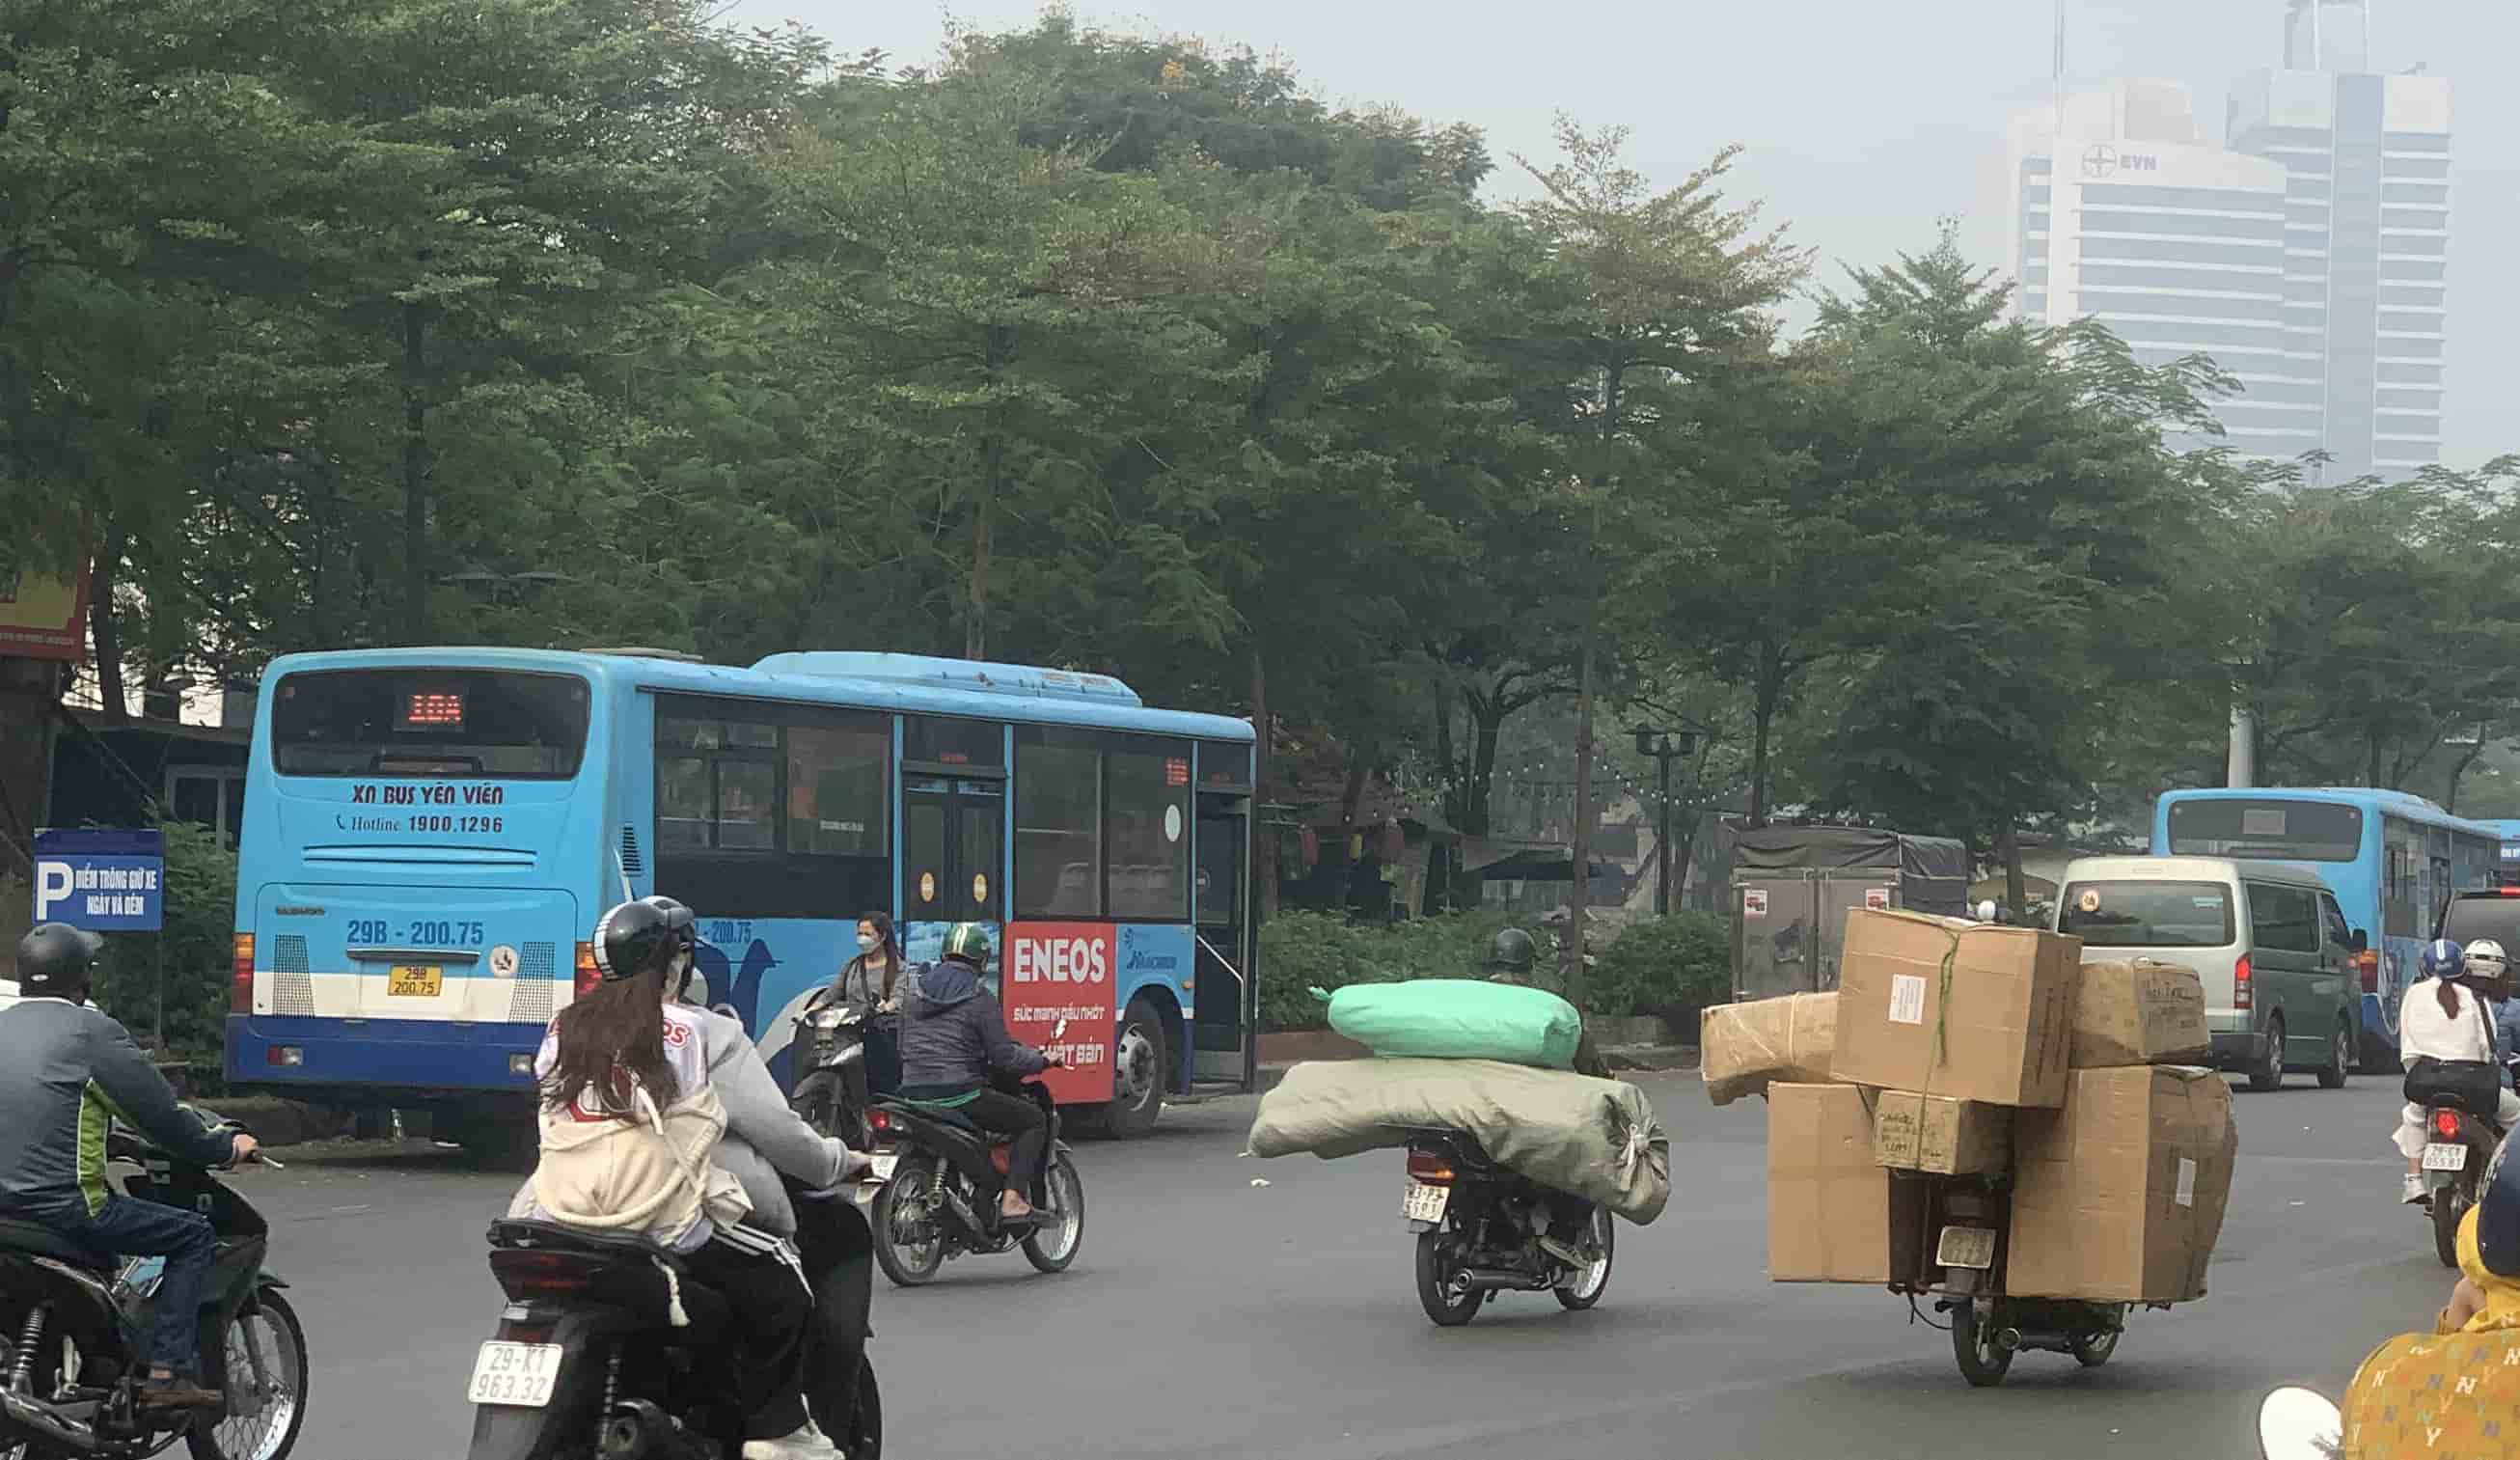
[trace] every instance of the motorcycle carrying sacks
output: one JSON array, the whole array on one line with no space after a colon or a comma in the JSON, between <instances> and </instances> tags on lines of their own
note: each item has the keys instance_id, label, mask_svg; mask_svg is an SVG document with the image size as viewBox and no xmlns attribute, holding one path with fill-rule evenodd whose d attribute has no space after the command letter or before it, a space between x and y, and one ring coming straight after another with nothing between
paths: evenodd
<instances>
[{"instance_id":1,"label":"motorcycle carrying sacks","mask_svg":"<svg viewBox=\"0 0 2520 1460\"><path fill-rule=\"evenodd\" d=\"M1291 1068L1282 1082L1263 1097L1247 1144L1251 1153L1265 1159L1306 1152L1327 1160L1407 1145L1407 1127L1465 1130L1498 1163L1544 1186L1597 1202L1642 1226L1662 1212L1670 1195L1669 1144L1643 1092L1632 1084L1493 1061L1418 1059L1309 1062Z\"/></svg>"},{"instance_id":2,"label":"motorcycle carrying sacks","mask_svg":"<svg viewBox=\"0 0 2520 1460\"><path fill-rule=\"evenodd\" d=\"M1571 1003L1543 989L1466 980L1418 980L1401 983L1351 984L1328 996L1328 1022L1333 1031L1384 1057L1447 1060L1484 1060L1561 1071L1571 1070L1583 1031L1581 1018Z\"/></svg>"}]
</instances>

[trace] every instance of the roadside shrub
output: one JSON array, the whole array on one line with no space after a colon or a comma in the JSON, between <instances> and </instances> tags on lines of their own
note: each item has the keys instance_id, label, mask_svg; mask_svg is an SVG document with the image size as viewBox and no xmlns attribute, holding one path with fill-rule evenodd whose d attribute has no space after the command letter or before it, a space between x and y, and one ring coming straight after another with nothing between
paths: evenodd
<instances>
[{"instance_id":1,"label":"roadside shrub","mask_svg":"<svg viewBox=\"0 0 2520 1460\"><path fill-rule=\"evenodd\" d=\"M1658 1016L1671 1026L1675 1037L1688 1039L1704 1007L1730 999L1731 954L1729 928L1721 914L1686 911L1632 924L1598 956L1590 976L1593 1012L1612 1016Z\"/></svg>"},{"instance_id":2,"label":"roadside shrub","mask_svg":"<svg viewBox=\"0 0 2520 1460\"><path fill-rule=\"evenodd\" d=\"M1263 924L1260 954L1261 1027L1270 1033L1327 1028L1327 1007L1308 992L1313 985L1332 990L1350 983L1403 981L1418 978L1482 978L1481 966L1494 934L1511 921L1504 914L1467 912L1387 926L1351 924L1339 915L1288 910Z\"/></svg>"}]
</instances>

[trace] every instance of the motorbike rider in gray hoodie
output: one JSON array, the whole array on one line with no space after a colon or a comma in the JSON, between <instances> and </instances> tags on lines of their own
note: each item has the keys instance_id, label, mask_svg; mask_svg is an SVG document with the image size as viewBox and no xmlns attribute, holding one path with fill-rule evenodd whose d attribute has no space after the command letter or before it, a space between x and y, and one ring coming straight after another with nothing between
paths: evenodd
<instances>
[{"instance_id":1,"label":"motorbike rider in gray hoodie","mask_svg":"<svg viewBox=\"0 0 2520 1460\"><path fill-rule=\"evenodd\" d=\"M1001 1200L1001 1219L1012 1221L1031 1216L1034 1208L1025 1196L1040 1172L1047 1140L1046 1118L1032 1100L992 1088L992 1076L1028 1077L1059 1062L1013 1039L1007 1031L999 1001L980 983L980 970L990 953L987 932L977 924L956 924L947 934L942 961L918 967L897 988L903 1022L899 1039L902 1098L921 1104L958 1110L983 1129L1011 1138L1008 1178Z\"/></svg>"}]
</instances>

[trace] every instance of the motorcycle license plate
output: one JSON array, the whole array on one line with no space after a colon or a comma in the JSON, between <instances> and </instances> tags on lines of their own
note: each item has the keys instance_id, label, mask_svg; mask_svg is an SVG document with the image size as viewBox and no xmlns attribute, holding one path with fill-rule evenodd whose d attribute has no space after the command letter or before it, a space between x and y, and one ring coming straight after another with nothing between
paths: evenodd
<instances>
[{"instance_id":1,"label":"motorcycle license plate","mask_svg":"<svg viewBox=\"0 0 2520 1460\"><path fill-rule=\"evenodd\" d=\"M1440 1222L1449 1207L1450 1187L1412 1182L1404 1194L1403 1212L1405 1218L1414 1221Z\"/></svg>"},{"instance_id":2,"label":"motorcycle license plate","mask_svg":"<svg viewBox=\"0 0 2520 1460\"><path fill-rule=\"evenodd\" d=\"M490 1341L481 1346L471 1381L468 1397L469 1403L540 1408L548 1405L553 1395L563 1350L561 1345Z\"/></svg>"},{"instance_id":3,"label":"motorcycle license plate","mask_svg":"<svg viewBox=\"0 0 2520 1460\"><path fill-rule=\"evenodd\" d=\"M2422 1163L2424 1170L2453 1172L2465 1170L2469 1155L2468 1148L2462 1144L2431 1143L2424 1150Z\"/></svg>"},{"instance_id":4,"label":"motorcycle license plate","mask_svg":"<svg viewBox=\"0 0 2520 1460\"><path fill-rule=\"evenodd\" d=\"M877 1153L870 1156L871 1166L867 1174L869 1179L878 1182L887 1182L891 1180L897 1167L899 1159L898 1154Z\"/></svg>"},{"instance_id":5,"label":"motorcycle license plate","mask_svg":"<svg viewBox=\"0 0 2520 1460\"><path fill-rule=\"evenodd\" d=\"M1938 1244L1936 1265L1946 1268L1958 1268L1982 1271L1991 1269L1994 1259L1997 1234L1991 1229L1946 1225L1941 1231Z\"/></svg>"}]
</instances>

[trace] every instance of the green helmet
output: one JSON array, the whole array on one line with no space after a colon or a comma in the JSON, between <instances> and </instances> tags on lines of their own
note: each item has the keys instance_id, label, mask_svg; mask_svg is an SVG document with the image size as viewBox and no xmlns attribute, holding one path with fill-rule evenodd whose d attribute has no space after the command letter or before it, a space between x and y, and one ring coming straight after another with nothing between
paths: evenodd
<instances>
[{"instance_id":1,"label":"green helmet","mask_svg":"<svg viewBox=\"0 0 2520 1460\"><path fill-rule=\"evenodd\" d=\"M959 923L949 929L944 938L943 957L968 963L976 968L985 966L991 951L989 931L984 925L973 923Z\"/></svg>"}]
</instances>

